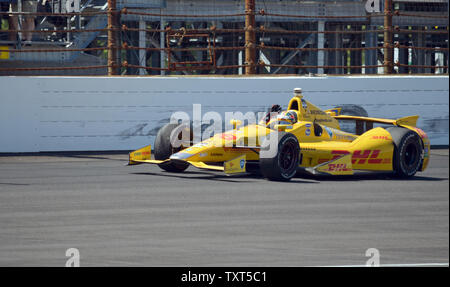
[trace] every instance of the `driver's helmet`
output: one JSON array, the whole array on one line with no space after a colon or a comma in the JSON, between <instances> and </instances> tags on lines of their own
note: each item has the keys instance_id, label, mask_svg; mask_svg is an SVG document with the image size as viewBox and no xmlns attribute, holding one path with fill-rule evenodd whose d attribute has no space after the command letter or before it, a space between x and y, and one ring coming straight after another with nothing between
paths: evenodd
<instances>
[{"instance_id":1,"label":"driver's helmet","mask_svg":"<svg viewBox=\"0 0 450 287\"><path fill-rule=\"evenodd\" d=\"M285 111L281 113L281 114L277 116L277 121L279 121L279 124L287 124L291 125L295 124L298 120L297 112L290 110L289 111Z\"/></svg>"}]
</instances>

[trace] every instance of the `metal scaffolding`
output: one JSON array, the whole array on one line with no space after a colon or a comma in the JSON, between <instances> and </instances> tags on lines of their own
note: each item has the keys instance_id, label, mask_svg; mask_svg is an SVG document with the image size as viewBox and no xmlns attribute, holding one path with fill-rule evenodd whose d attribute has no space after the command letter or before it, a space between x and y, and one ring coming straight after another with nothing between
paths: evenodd
<instances>
[{"instance_id":1,"label":"metal scaffolding","mask_svg":"<svg viewBox=\"0 0 450 287\"><path fill-rule=\"evenodd\" d=\"M448 74L448 1L434 0L425 1L381 0L371 8L366 0L324 1L300 1L246 0L242 2L227 0L207 1L193 0L188 2L171 0L81 0L80 11L0 12L1 16L34 16L38 19L43 19L33 32L40 40L12 42L4 39L9 34L31 32L23 28L0 30L0 69L0 75L66 74L111 75L164 75L213 74L218 75L243 73L247 75L268 74ZM45 19L57 19L66 24L50 28L45 24Z\"/></svg>"}]
</instances>

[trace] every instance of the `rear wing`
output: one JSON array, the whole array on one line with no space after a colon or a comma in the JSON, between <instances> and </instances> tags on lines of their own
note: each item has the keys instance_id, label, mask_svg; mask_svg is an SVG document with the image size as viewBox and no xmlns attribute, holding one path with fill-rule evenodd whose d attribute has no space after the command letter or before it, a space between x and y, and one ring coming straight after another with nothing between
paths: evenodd
<instances>
[{"instance_id":1,"label":"rear wing","mask_svg":"<svg viewBox=\"0 0 450 287\"><path fill-rule=\"evenodd\" d=\"M403 117L395 120L391 119L372 118L368 117L363 117L343 115L339 115L337 116L332 116L337 120L354 120L356 123L356 134L360 135L366 131L373 128L373 123L388 124L398 126L405 126L416 127L419 116L418 115Z\"/></svg>"},{"instance_id":2,"label":"rear wing","mask_svg":"<svg viewBox=\"0 0 450 287\"><path fill-rule=\"evenodd\" d=\"M401 118L395 120L389 119L374 118L366 117L350 116L344 115L340 115L338 116L334 116L335 119L340 120L357 120L367 122L373 122L386 124L390 124L399 126L404 125L412 126L416 127L419 116L417 115L413 116L409 116Z\"/></svg>"}]
</instances>

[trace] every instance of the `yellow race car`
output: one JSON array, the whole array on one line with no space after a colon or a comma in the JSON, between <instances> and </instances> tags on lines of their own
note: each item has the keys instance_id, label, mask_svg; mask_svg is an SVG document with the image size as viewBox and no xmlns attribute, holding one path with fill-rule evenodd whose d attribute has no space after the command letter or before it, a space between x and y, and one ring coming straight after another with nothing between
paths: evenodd
<instances>
[{"instance_id":1,"label":"yellow race car","mask_svg":"<svg viewBox=\"0 0 450 287\"><path fill-rule=\"evenodd\" d=\"M273 110L259 123L242 126L242 121L232 120L233 129L222 133L218 133L206 140L193 145L191 132L188 125L168 124L160 129L155 140L154 159L152 159L150 145L129 153L129 166L143 163L154 164L169 172L181 172L191 165L198 168L225 172L230 174L259 171L268 180L289 181L299 170L315 174L342 175L352 175L356 170L393 172L398 177L411 177L418 171L424 171L429 163L430 142L425 132L415 126L419 116L410 116L394 120L356 116L340 115L342 109L338 108L323 111L303 98L301 89L297 88L285 111ZM355 128L353 133L341 130L340 125L344 122L353 122Z\"/></svg>"}]
</instances>

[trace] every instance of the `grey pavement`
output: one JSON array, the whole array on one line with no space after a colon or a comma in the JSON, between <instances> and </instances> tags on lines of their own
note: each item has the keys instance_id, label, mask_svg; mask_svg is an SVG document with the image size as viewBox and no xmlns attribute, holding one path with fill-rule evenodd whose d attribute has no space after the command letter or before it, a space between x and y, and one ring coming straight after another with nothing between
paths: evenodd
<instances>
[{"instance_id":1,"label":"grey pavement","mask_svg":"<svg viewBox=\"0 0 450 287\"><path fill-rule=\"evenodd\" d=\"M449 263L449 165L448 150L433 150L429 169L409 180L399 180L384 174L362 174L351 177L296 177L289 183L270 182L255 176L241 176L229 177L217 172L201 171L191 167L185 173L175 174L162 171L156 166L144 165L130 167L124 166L127 156L119 154L107 155L0 156L0 266L64 266L67 259L65 253L68 248L76 248L81 252L80 266L316 266L364 265L369 258L365 255L367 248L378 248L382 264Z\"/></svg>"}]
</instances>

